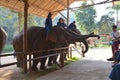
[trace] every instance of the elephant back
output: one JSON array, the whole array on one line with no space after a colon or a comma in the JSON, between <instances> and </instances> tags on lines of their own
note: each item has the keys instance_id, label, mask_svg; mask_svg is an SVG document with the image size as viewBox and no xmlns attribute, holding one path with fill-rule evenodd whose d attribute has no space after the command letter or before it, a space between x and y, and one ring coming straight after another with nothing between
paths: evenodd
<instances>
[{"instance_id":1,"label":"elephant back","mask_svg":"<svg viewBox=\"0 0 120 80\"><path fill-rule=\"evenodd\" d=\"M35 46L33 45L36 45L36 49L38 46L38 42L41 42L41 39L44 35L45 37L45 29L43 27L33 26L31 28L30 26L27 30L27 48L28 50L26 51L33 51L33 49ZM23 50L23 35L24 31L21 31L19 34L14 37L13 42L13 47L15 51L15 52L20 51L22 52Z\"/></svg>"}]
</instances>

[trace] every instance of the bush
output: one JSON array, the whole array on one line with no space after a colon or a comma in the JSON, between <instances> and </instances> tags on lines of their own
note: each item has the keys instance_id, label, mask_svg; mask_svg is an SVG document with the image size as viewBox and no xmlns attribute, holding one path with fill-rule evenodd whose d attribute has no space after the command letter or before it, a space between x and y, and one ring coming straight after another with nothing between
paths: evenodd
<instances>
[{"instance_id":1,"label":"bush","mask_svg":"<svg viewBox=\"0 0 120 80\"><path fill-rule=\"evenodd\" d=\"M6 44L3 49L2 51L3 53L15 51L13 49L13 46L10 44Z\"/></svg>"}]
</instances>

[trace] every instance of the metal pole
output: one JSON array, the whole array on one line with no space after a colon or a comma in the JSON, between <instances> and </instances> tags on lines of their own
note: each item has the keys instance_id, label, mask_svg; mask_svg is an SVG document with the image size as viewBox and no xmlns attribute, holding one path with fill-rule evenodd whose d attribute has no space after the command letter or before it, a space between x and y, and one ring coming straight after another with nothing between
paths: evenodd
<instances>
[{"instance_id":1,"label":"metal pole","mask_svg":"<svg viewBox=\"0 0 120 80\"><path fill-rule=\"evenodd\" d=\"M117 16L116 14L117 19L116 24L118 27L118 6L116 12Z\"/></svg>"},{"instance_id":2,"label":"metal pole","mask_svg":"<svg viewBox=\"0 0 120 80\"><path fill-rule=\"evenodd\" d=\"M27 52L27 23L28 9L28 0L23 0L24 4L24 31L23 44L23 51L24 55L23 53L23 59L24 61L27 60L27 55L24 53ZM28 72L27 71L27 62L23 62L24 73Z\"/></svg>"},{"instance_id":3,"label":"metal pole","mask_svg":"<svg viewBox=\"0 0 120 80\"><path fill-rule=\"evenodd\" d=\"M69 25L69 0L67 0L67 25Z\"/></svg>"}]
</instances>

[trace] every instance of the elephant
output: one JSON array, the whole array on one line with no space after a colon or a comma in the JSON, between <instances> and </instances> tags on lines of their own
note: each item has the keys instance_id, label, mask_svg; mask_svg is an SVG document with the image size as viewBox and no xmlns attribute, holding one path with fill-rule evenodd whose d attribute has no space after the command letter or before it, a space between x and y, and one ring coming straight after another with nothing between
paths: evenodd
<instances>
[{"instance_id":1,"label":"elephant","mask_svg":"<svg viewBox=\"0 0 120 80\"><path fill-rule=\"evenodd\" d=\"M76 41L74 42L83 41L90 37L98 37L100 36L91 34L87 35L79 35L75 33L69 32L65 29L62 29L57 27L53 27L50 31L48 35L47 41L46 38L46 32L44 28L37 26L31 26L33 27L29 27L27 30L27 52L37 51L44 50L52 49L56 47L56 45L64 44L64 43L68 41L68 42L71 41L69 42ZM13 47L15 51L15 53L20 52L24 51L23 50L23 31L21 32L16 36L14 37L13 42ZM41 58L43 59L38 60L40 59L36 60L33 60L32 69L33 70L38 70L37 67L36 67L39 61L41 62L40 69L44 69L46 68L45 65L44 65L47 58ZM43 52L41 53L37 53L33 54L33 58L38 58L36 57L44 56L49 54L51 54L47 52ZM21 59L22 61L22 56L20 55L18 57L17 55L17 60L19 63ZM23 67L22 64L18 63L20 64L17 64L17 66L22 68Z\"/></svg>"},{"instance_id":2,"label":"elephant","mask_svg":"<svg viewBox=\"0 0 120 80\"><path fill-rule=\"evenodd\" d=\"M2 28L0 28L0 55L2 52L2 50L5 44L7 38L7 34L5 30ZM1 65L1 60L0 63Z\"/></svg>"}]
</instances>

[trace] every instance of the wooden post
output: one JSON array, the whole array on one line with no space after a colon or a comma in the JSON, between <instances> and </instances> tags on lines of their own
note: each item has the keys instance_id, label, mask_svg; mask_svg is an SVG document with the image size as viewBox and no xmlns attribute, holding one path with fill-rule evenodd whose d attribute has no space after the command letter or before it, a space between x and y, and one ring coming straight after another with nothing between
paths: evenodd
<instances>
[{"instance_id":1,"label":"wooden post","mask_svg":"<svg viewBox=\"0 0 120 80\"><path fill-rule=\"evenodd\" d=\"M117 5L116 15L117 13L116 17L117 19L116 24L118 27L118 7Z\"/></svg>"},{"instance_id":2,"label":"wooden post","mask_svg":"<svg viewBox=\"0 0 120 80\"><path fill-rule=\"evenodd\" d=\"M69 0L67 0L67 24L69 27Z\"/></svg>"},{"instance_id":3,"label":"wooden post","mask_svg":"<svg viewBox=\"0 0 120 80\"><path fill-rule=\"evenodd\" d=\"M83 45L80 47L82 48L82 52L85 50ZM86 54L82 53L82 56L85 57L85 55Z\"/></svg>"},{"instance_id":4,"label":"wooden post","mask_svg":"<svg viewBox=\"0 0 120 80\"><path fill-rule=\"evenodd\" d=\"M70 47L70 58L72 58L72 47Z\"/></svg>"},{"instance_id":5,"label":"wooden post","mask_svg":"<svg viewBox=\"0 0 120 80\"><path fill-rule=\"evenodd\" d=\"M18 25L19 23L18 30L20 34L21 21L22 15L22 13L21 12L18 12Z\"/></svg>"},{"instance_id":6,"label":"wooden post","mask_svg":"<svg viewBox=\"0 0 120 80\"><path fill-rule=\"evenodd\" d=\"M68 50L67 57L70 58L70 54L69 56L70 52L70 48L68 46Z\"/></svg>"},{"instance_id":7,"label":"wooden post","mask_svg":"<svg viewBox=\"0 0 120 80\"><path fill-rule=\"evenodd\" d=\"M29 61L30 59L29 64L29 71L32 72L31 60L31 53L29 53Z\"/></svg>"},{"instance_id":8,"label":"wooden post","mask_svg":"<svg viewBox=\"0 0 120 80\"><path fill-rule=\"evenodd\" d=\"M28 0L23 0L24 4L24 31L23 44L23 51L24 55L23 56L23 60L24 62L23 63L24 73L28 72L27 71L27 62L24 60L27 60L27 54L26 56L27 48L27 24L28 10Z\"/></svg>"}]
</instances>

